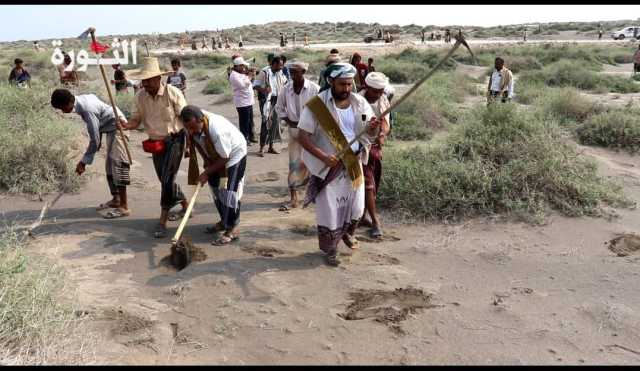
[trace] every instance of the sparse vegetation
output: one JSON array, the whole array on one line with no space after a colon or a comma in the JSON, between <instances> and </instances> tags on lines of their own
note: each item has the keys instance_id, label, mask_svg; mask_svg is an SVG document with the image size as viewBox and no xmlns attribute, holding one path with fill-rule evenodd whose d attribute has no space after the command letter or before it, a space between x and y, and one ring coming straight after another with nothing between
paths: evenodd
<instances>
[{"instance_id":1,"label":"sparse vegetation","mask_svg":"<svg viewBox=\"0 0 640 371\"><path fill-rule=\"evenodd\" d=\"M201 92L204 94L223 94L230 95L231 93L229 83L226 75L226 71L216 71L213 75L208 81L206 85Z\"/></svg>"},{"instance_id":2,"label":"sparse vegetation","mask_svg":"<svg viewBox=\"0 0 640 371\"><path fill-rule=\"evenodd\" d=\"M639 113L637 109L631 108L624 108L622 109L614 109L592 116L582 125L577 128L576 133L579 140L582 144L626 149L631 152L637 152L640 148L640 122L638 118Z\"/></svg>"},{"instance_id":3,"label":"sparse vegetation","mask_svg":"<svg viewBox=\"0 0 640 371\"><path fill-rule=\"evenodd\" d=\"M553 121L538 120L532 113L522 111L512 104L499 104L489 108L477 107L470 115L466 115L464 124L453 129L449 137L440 145L428 148L419 146L406 149L388 148L385 155L385 175L382 181L379 199L382 206L411 217L444 219L507 212L539 223L550 208L570 216L599 215L603 204L630 205L622 194L620 186L597 175L595 163L579 156L574 145L562 140L561 132Z\"/></svg>"},{"instance_id":4,"label":"sparse vegetation","mask_svg":"<svg viewBox=\"0 0 640 371\"><path fill-rule=\"evenodd\" d=\"M0 143L3 143L3 148L0 152L0 190L16 193L23 192L42 195L47 193L64 189L69 191L77 189L80 183L78 177L74 175L75 164L72 158L78 146L79 131L77 125L56 113L50 106L50 95L48 89L19 89L0 85Z\"/></svg>"},{"instance_id":5,"label":"sparse vegetation","mask_svg":"<svg viewBox=\"0 0 640 371\"><path fill-rule=\"evenodd\" d=\"M65 284L64 276L60 267L43 258L25 254L25 250L28 243L26 239L12 228L0 232L0 319L0 358L18 364L36 364L53 362L62 358L64 338L68 339L70 328L76 319L71 306L68 302L60 301L60 296L64 290Z\"/></svg>"}]
</instances>

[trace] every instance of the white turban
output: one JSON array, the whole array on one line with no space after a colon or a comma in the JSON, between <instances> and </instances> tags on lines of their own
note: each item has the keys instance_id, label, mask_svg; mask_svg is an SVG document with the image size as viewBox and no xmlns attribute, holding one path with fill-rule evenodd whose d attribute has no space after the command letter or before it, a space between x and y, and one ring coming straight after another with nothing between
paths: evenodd
<instances>
[{"instance_id":1,"label":"white turban","mask_svg":"<svg viewBox=\"0 0 640 371\"><path fill-rule=\"evenodd\" d=\"M365 84L369 87L376 89L384 89L389 85L389 80L387 76L380 72L371 72L367 74L365 80Z\"/></svg>"},{"instance_id":2,"label":"white turban","mask_svg":"<svg viewBox=\"0 0 640 371\"><path fill-rule=\"evenodd\" d=\"M294 60L292 61L288 61L286 65L287 68L294 69L300 69L306 71L308 70L308 64L302 61Z\"/></svg>"},{"instance_id":3,"label":"white turban","mask_svg":"<svg viewBox=\"0 0 640 371\"><path fill-rule=\"evenodd\" d=\"M325 71L325 77L334 79L341 78L353 78L356 74L356 68L352 65L348 63L334 63L328 67Z\"/></svg>"}]
</instances>

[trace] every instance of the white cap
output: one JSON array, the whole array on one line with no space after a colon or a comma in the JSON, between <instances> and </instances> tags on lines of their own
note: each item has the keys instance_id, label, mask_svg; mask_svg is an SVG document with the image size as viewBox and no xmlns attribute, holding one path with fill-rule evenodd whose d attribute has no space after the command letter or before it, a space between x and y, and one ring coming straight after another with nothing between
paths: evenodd
<instances>
[{"instance_id":1,"label":"white cap","mask_svg":"<svg viewBox=\"0 0 640 371\"><path fill-rule=\"evenodd\" d=\"M241 65L249 66L249 63L244 60L243 57L238 57L233 60L233 64L236 66Z\"/></svg>"}]
</instances>

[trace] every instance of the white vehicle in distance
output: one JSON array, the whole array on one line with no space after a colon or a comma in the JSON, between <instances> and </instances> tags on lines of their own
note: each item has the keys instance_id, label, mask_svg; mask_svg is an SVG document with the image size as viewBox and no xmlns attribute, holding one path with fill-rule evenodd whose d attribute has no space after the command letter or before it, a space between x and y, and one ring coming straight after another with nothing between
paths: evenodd
<instances>
[{"instance_id":1,"label":"white vehicle in distance","mask_svg":"<svg viewBox=\"0 0 640 371\"><path fill-rule=\"evenodd\" d=\"M626 27L618 31L611 33L611 37L615 40L623 40L626 38L634 38L639 39L640 37L640 27L634 26L629 26L631 27Z\"/></svg>"}]
</instances>

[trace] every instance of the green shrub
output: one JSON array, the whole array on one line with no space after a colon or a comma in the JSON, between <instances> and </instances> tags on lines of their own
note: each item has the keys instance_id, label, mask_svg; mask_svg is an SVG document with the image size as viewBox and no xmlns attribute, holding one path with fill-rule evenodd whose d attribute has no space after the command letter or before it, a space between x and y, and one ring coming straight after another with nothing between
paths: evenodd
<instances>
[{"instance_id":1,"label":"green shrub","mask_svg":"<svg viewBox=\"0 0 640 371\"><path fill-rule=\"evenodd\" d=\"M614 62L618 64L624 64L633 63L633 55L631 54L617 54L613 56L613 58Z\"/></svg>"},{"instance_id":2,"label":"green shrub","mask_svg":"<svg viewBox=\"0 0 640 371\"><path fill-rule=\"evenodd\" d=\"M21 192L41 194L62 190L76 190L79 186L79 178L74 175L76 151L78 146L79 126L57 114L50 105L50 91L44 88L20 89L4 86L0 86L0 141L4 145L0 154L0 190L12 192Z\"/></svg>"},{"instance_id":3,"label":"green shrub","mask_svg":"<svg viewBox=\"0 0 640 371\"><path fill-rule=\"evenodd\" d=\"M192 70L188 72L189 78L190 79L198 81L202 81L208 79L209 77L206 69L198 68Z\"/></svg>"},{"instance_id":4,"label":"green shrub","mask_svg":"<svg viewBox=\"0 0 640 371\"><path fill-rule=\"evenodd\" d=\"M579 156L574 145L563 140L561 132L553 122L538 119L535 115L518 109L514 104L499 104L489 107L479 106L466 116L464 124L455 128L441 145L403 149L390 146L385 153L385 172L378 197L381 206L410 217L444 219L506 212L534 221L542 221L546 212L551 208L569 216L600 215L602 203L617 206L632 204L622 195L621 187L599 176L594 162Z\"/></svg>"},{"instance_id":5,"label":"green shrub","mask_svg":"<svg viewBox=\"0 0 640 371\"><path fill-rule=\"evenodd\" d=\"M437 73L422 86L401 105L397 109L398 126L402 126L406 122L404 133L400 136L405 139L409 133L409 128L414 128L422 133L414 133L418 136L426 135L422 126L429 128L441 128L456 122L459 116L459 110L455 103L463 103L466 96L471 92L475 91L475 87L469 77L460 73L442 73ZM414 125L413 122L422 123L422 125ZM396 136L397 140L401 138Z\"/></svg>"},{"instance_id":6,"label":"green shrub","mask_svg":"<svg viewBox=\"0 0 640 371\"><path fill-rule=\"evenodd\" d=\"M582 122L593 115L603 111L604 107L600 104L582 95L574 89L568 88L562 88L560 89L546 89L545 94L540 95L535 101L535 105L538 106L544 117L556 120L561 123L567 123Z\"/></svg>"},{"instance_id":7,"label":"green shrub","mask_svg":"<svg viewBox=\"0 0 640 371\"><path fill-rule=\"evenodd\" d=\"M230 88L229 83L227 79L226 71L216 71L214 76L210 78L205 86L202 91L203 94L230 94Z\"/></svg>"},{"instance_id":8,"label":"green shrub","mask_svg":"<svg viewBox=\"0 0 640 371\"><path fill-rule=\"evenodd\" d=\"M63 291L65 284L63 272L59 266L39 257L28 256L24 253L28 243L26 239L11 228L0 233L0 319L0 359L5 357L16 360L20 363L44 363L59 356L51 352L52 345L62 345L60 337L68 336L69 325L75 320L71 306L60 301L58 297Z\"/></svg>"},{"instance_id":9,"label":"green shrub","mask_svg":"<svg viewBox=\"0 0 640 371\"><path fill-rule=\"evenodd\" d=\"M419 121L416 117L404 115L406 116L399 116L391 131L391 137L394 139L407 141L418 140L429 140L433 135L432 130L427 126L428 124L422 121Z\"/></svg>"},{"instance_id":10,"label":"green shrub","mask_svg":"<svg viewBox=\"0 0 640 371\"><path fill-rule=\"evenodd\" d=\"M609 147L623 148L633 152L640 150L640 122L637 117L639 113L637 109L615 109L595 115L590 118L582 125L577 128L576 133L579 140L582 144Z\"/></svg>"}]
</instances>

